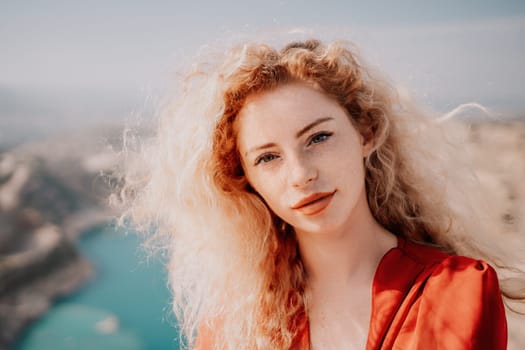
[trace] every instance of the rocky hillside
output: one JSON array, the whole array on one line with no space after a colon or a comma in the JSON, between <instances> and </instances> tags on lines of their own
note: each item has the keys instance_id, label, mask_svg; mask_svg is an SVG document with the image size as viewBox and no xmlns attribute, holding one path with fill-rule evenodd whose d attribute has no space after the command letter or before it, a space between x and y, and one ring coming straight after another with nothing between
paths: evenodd
<instances>
[{"instance_id":1,"label":"rocky hillside","mask_svg":"<svg viewBox=\"0 0 525 350\"><path fill-rule=\"evenodd\" d=\"M105 204L108 192L107 182L101 174L115 164L115 154L110 147L112 143L118 143L118 131L99 130L82 135L69 135L49 141L28 145L0 153L0 349L7 347L24 326L47 310L54 299L70 293L81 286L93 274L90 264L80 256L75 246L76 235L95 224L109 220L113 216Z\"/></svg>"},{"instance_id":2,"label":"rocky hillside","mask_svg":"<svg viewBox=\"0 0 525 350\"><path fill-rule=\"evenodd\" d=\"M24 146L0 153L0 349L6 347L27 324L47 310L54 299L67 294L80 287L92 274L91 266L79 254L75 246L75 241L78 234L92 225L111 219L114 215L105 204L109 190L107 178L100 175L114 167L118 162L117 154L113 149L121 144L121 130L100 129L80 134L57 137L49 141ZM484 189L490 192L490 199L499 223L488 241L497 242L509 252L525 242L525 132L525 120L503 123L477 123L470 126L466 148L470 148L475 162L476 172ZM525 339L523 334L524 318L509 313L510 349L525 349Z\"/></svg>"},{"instance_id":3,"label":"rocky hillside","mask_svg":"<svg viewBox=\"0 0 525 350\"><path fill-rule=\"evenodd\" d=\"M498 224L488 241L495 247L503 250L503 254L525 271L525 120L506 123L481 123L472 125L470 135L471 150L477 174L484 190L488 191L490 204L498 220ZM509 322L509 350L525 349L525 305L512 304L511 306L524 314L520 315L514 312L507 312L507 318ZM515 288L525 291L525 285L522 280Z\"/></svg>"}]
</instances>

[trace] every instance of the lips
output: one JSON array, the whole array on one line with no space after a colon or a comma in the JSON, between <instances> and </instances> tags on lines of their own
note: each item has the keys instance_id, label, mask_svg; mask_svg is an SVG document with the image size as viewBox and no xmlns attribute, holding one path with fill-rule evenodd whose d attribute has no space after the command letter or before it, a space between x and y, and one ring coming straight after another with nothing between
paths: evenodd
<instances>
[{"instance_id":1,"label":"lips","mask_svg":"<svg viewBox=\"0 0 525 350\"><path fill-rule=\"evenodd\" d=\"M325 209L330 203L332 198L336 191L331 192L319 192L303 198L293 205L291 208L300 212L305 215L313 215L318 213Z\"/></svg>"}]
</instances>

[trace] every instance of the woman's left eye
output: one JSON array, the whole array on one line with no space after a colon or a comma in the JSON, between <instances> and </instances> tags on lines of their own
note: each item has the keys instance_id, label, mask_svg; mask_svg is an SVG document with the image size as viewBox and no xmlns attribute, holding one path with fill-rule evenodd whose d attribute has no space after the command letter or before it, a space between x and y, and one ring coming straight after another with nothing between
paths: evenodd
<instances>
[{"instance_id":1,"label":"woman's left eye","mask_svg":"<svg viewBox=\"0 0 525 350\"><path fill-rule=\"evenodd\" d=\"M310 138L309 143L310 144L315 144L320 143L325 141L332 136L333 133L329 132L321 132L316 134L315 134Z\"/></svg>"}]
</instances>

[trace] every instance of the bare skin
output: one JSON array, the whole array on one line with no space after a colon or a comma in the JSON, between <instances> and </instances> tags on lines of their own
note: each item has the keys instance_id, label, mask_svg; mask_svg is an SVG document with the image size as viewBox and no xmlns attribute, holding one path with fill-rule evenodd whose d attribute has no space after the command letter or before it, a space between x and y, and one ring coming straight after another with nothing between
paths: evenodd
<instances>
[{"instance_id":1,"label":"bare skin","mask_svg":"<svg viewBox=\"0 0 525 350\"><path fill-rule=\"evenodd\" d=\"M356 231L351 235L344 235L339 239L329 239L325 240L301 238L299 242L301 253L309 277L308 282L308 309L311 349L365 349L369 329L371 310L371 291L372 283L377 266L386 252L397 245L397 240L393 235L378 225L374 230L372 222L370 230Z\"/></svg>"},{"instance_id":2,"label":"bare skin","mask_svg":"<svg viewBox=\"0 0 525 350\"><path fill-rule=\"evenodd\" d=\"M291 83L266 92L250 97L240 113L237 126L239 150L246 175L251 185L264 199L267 205L281 218L294 227L304 265L308 276L307 293L311 349L364 349L367 341L371 310L371 286L377 266L385 253L397 244L396 237L381 227L372 216L366 199L364 158L371 149L372 141L365 141L352 124L343 108L335 101L320 91L303 83Z\"/></svg>"}]
</instances>

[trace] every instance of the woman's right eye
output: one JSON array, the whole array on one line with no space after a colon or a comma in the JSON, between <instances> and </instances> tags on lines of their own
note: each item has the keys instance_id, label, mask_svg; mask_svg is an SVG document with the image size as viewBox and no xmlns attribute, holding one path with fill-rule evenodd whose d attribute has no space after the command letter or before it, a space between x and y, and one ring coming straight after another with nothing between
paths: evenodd
<instances>
[{"instance_id":1,"label":"woman's right eye","mask_svg":"<svg viewBox=\"0 0 525 350\"><path fill-rule=\"evenodd\" d=\"M266 153L268 154L264 154L256 158L255 163L255 165L258 165L262 163L267 163L279 157L277 155L270 153Z\"/></svg>"}]
</instances>

